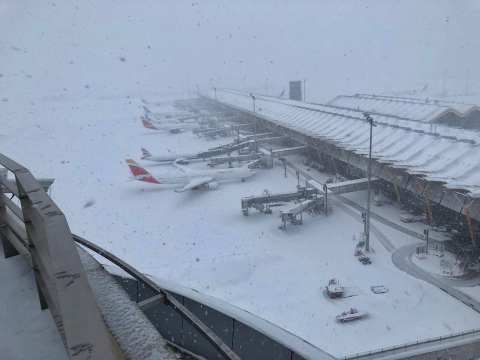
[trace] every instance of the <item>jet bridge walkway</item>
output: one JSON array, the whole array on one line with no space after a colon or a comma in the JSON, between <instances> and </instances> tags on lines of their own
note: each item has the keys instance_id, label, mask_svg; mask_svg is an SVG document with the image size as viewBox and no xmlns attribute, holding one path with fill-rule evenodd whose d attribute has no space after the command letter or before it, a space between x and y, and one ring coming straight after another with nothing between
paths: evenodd
<instances>
[{"instance_id":1,"label":"jet bridge walkway","mask_svg":"<svg viewBox=\"0 0 480 360\"><path fill-rule=\"evenodd\" d=\"M265 213L271 213L271 207L288 202L296 200L308 200L316 197L319 193L318 189L310 187L299 187L296 192L291 192L271 194L267 192L261 195L255 196L251 196L245 197L241 199L241 206L242 212L244 216L249 216L249 208L254 208L259 211Z\"/></svg>"},{"instance_id":2,"label":"jet bridge walkway","mask_svg":"<svg viewBox=\"0 0 480 360\"><path fill-rule=\"evenodd\" d=\"M256 140L247 140L237 143L233 143L219 146L200 153L190 159L202 159L209 160L209 165L213 166L225 163L248 161L259 159L265 157L264 165L267 167L273 167L273 157L278 157L283 155L301 152L307 147L303 146L298 146L269 150L263 147L259 148L258 152L254 152L256 144ZM276 141L284 139L284 137L270 137L257 140L257 143ZM232 152L243 149L252 151L248 154L230 155ZM227 156L218 156L227 154Z\"/></svg>"},{"instance_id":3,"label":"jet bridge walkway","mask_svg":"<svg viewBox=\"0 0 480 360\"><path fill-rule=\"evenodd\" d=\"M206 151L198 153L195 158L201 158L205 159L220 155L229 154L235 151L247 148L253 149L254 145L254 140L249 140L236 143L232 143L219 146L210 149Z\"/></svg>"},{"instance_id":4,"label":"jet bridge walkway","mask_svg":"<svg viewBox=\"0 0 480 360\"><path fill-rule=\"evenodd\" d=\"M250 153L252 154L240 155L229 156L213 157L209 158L208 166L215 166L221 164L228 163L230 167L234 162L238 162L251 161L259 159L263 155L260 153Z\"/></svg>"},{"instance_id":5,"label":"jet bridge walkway","mask_svg":"<svg viewBox=\"0 0 480 360\"><path fill-rule=\"evenodd\" d=\"M323 196L321 197L317 197L312 199L308 199L295 204L291 206L287 209L280 212L280 215L282 223L280 229L285 231L287 228L287 223L290 223L294 225L299 225L303 224L303 212L309 211L320 212L323 208Z\"/></svg>"},{"instance_id":6,"label":"jet bridge walkway","mask_svg":"<svg viewBox=\"0 0 480 360\"><path fill-rule=\"evenodd\" d=\"M291 201L298 201L287 209L281 211L280 215L282 223L280 228L286 231L287 223L298 225L303 224L303 213L312 209L323 210L326 216L328 213L328 194L338 195L367 189L368 185L368 179L364 178L344 181L335 183L323 184L312 178L312 176L285 158L283 164L295 170L299 176L302 175L306 180L306 187L299 187L296 192L273 194L267 192L262 195L245 197L241 199L241 208L244 216L249 216L249 208L254 208L263 213L271 214L271 207L278 206ZM281 149L287 151L291 149L298 151L305 147L295 147L297 148ZM265 154L272 154L267 150L261 147L260 151ZM376 178L371 178L371 184L374 184L379 180Z\"/></svg>"},{"instance_id":7,"label":"jet bridge walkway","mask_svg":"<svg viewBox=\"0 0 480 360\"><path fill-rule=\"evenodd\" d=\"M334 183L326 184L328 192L338 195L353 192L364 190L368 188L368 178L361 178L359 179L350 180ZM375 184L380 180L377 178L371 178L371 186L375 186Z\"/></svg>"},{"instance_id":8,"label":"jet bridge walkway","mask_svg":"<svg viewBox=\"0 0 480 360\"><path fill-rule=\"evenodd\" d=\"M266 132L262 133L252 134L250 133L246 135L240 134L239 138L244 141L257 139L259 140L265 138L277 137L279 136L274 133L270 132Z\"/></svg>"},{"instance_id":9,"label":"jet bridge walkway","mask_svg":"<svg viewBox=\"0 0 480 360\"><path fill-rule=\"evenodd\" d=\"M271 151L272 155L278 157L280 156L284 156L290 154L300 153L307 149L307 146L301 145L302 146L298 146L283 148L275 149Z\"/></svg>"},{"instance_id":10,"label":"jet bridge walkway","mask_svg":"<svg viewBox=\"0 0 480 360\"><path fill-rule=\"evenodd\" d=\"M316 180L306 171L289 160L285 160L285 164L296 172L297 172L306 180L308 185L315 188L320 192L323 193L327 190L329 194L330 193L337 195L353 192L364 190L368 189L368 178L362 178L350 180L343 181L334 183L330 183L324 184ZM371 184L373 188L380 180L380 179L376 177L371 177Z\"/></svg>"}]
</instances>

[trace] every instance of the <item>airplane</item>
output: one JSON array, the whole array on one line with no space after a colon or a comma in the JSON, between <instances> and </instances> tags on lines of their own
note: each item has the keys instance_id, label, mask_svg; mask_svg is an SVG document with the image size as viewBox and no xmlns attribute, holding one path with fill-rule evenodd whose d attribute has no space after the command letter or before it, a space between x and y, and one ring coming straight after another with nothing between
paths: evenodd
<instances>
[{"instance_id":1,"label":"airplane","mask_svg":"<svg viewBox=\"0 0 480 360\"><path fill-rule=\"evenodd\" d=\"M143 106L145 117L149 119L149 121L159 123L171 123L186 122L190 122L195 121L198 117L198 115L187 112L177 112L159 113L155 113L151 111L147 106Z\"/></svg>"},{"instance_id":2,"label":"airplane","mask_svg":"<svg viewBox=\"0 0 480 360\"><path fill-rule=\"evenodd\" d=\"M146 170L131 159L127 159L126 161L132 174L136 180L158 185L167 184L179 185L180 187L174 190L178 193L189 190L200 189L214 190L218 188L220 182L239 180L243 182L248 178L254 175L255 171L249 168L247 164L241 167L228 168L224 169L218 169L196 170L180 165L178 160L173 163L184 175L180 177L159 178L152 175Z\"/></svg>"},{"instance_id":3,"label":"airplane","mask_svg":"<svg viewBox=\"0 0 480 360\"><path fill-rule=\"evenodd\" d=\"M147 117L143 116L142 118L141 116L142 123L144 127L150 130L166 132L169 132L175 134L180 133L186 131L184 130L194 129L198 127L196 124L190 123L181 124L175 123L163 124L159 125L155 124Z\"/></svg>"},{"instance_id":4,"label":"airplane","mask_svg":"<svg viewBox=\"0 0 480 360\"><path fill-rule=\"evenodd\" d=\"M164 164L169 164L174 162L175 160L180 159L189 161L193 158L196 158L198 154L192 154L194 153L189 154L183 153L185 154L174 154L159 156L161 155L154 155L149 151L146 149L142 147L141 149L142 153L142 155L141 159Z\"/></svg>"}]
</instances>

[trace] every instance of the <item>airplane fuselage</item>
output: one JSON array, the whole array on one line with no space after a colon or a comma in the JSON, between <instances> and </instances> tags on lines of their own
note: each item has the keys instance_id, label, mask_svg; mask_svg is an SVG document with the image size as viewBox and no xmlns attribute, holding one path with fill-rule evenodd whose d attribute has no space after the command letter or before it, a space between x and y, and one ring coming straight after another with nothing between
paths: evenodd
<instances>
[{"instance_id":1,"label":"airplane fuselage","mask_svg":"<svg viewBox=\"0 0 480 360\"><path fill-rule=\"evenodd\" d=\"M181 176L162 178L154 176L151 174L144 168L139 165L133 160L128 159L126 160L131 172L136 180L154 184L167 184L184 185L180 188L174 190L177 192L182 192L193 189L205 188L210 189L215 189L218 187L218 183L233 180L239 180L243 181L255 174L255 171L246 166L234 168L216 169L205 169L201 170L193 169L180 165L178 161L173 162L175 165L182 174Z\"/></svg>"},{"instance_id":2,"label":"airplane fuselage","mask_svg":"<svg viewBox=\"0 0 480 360\"><path fill-rule=\"evenodd\" d=\"M246 167L241 167L237 168L217 169L196 170L194 175L188 175L192 177L205 176L212 177L214 180L219 181L237 180L239 179L243 180L251 176L256 172Z\"/></svg>"},{"instance_id":3,"label":"airplane fuselage","mask_svg":"<svg viewBox=\"0 0 480 360\"><path fill-rule=\"evenodd\" d=\"M186 184L192 179L200 177L209 177L218 182L224 182L236 180L244 180L254 175L255 173L254 171L246 167L239 168L217 169L193 170L189 171L189 173L182 176L164 178L156 177L161 183L168 184Z\"/></svg>"}]
</instances>

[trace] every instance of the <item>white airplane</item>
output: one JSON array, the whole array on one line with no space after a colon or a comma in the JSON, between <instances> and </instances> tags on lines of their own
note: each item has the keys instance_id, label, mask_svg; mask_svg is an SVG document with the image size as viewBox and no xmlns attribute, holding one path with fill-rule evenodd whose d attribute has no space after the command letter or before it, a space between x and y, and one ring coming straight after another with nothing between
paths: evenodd
<instances>
[{"instance_id":1,"label":"white airplane","mask_svg":"<svg viewBox=\"0 0 480 360\"><path fill-rule=\"evenodd\" d=\"M142 155L141 159L159 163L168 164L172 163L178 159L182 159L189 160L196 157L198 155L193 153L189 154L184 153L182 154L158 155L154 155L149 151L146 149L142 147L141 149L142 153Z\"/></svg>"},{"instance_id":2,"label":"white airplane","mask_svg":"<svg viewBox=\"0 0 480 360\"><path fill-rule=\"evenodd\" d=\"M195 121L198 117L198 115L186 112L180 112L158 113L153 112L145 106L143 106L144 116L152 122L159 123L171 123L186 122L190 122Z\"/></svg>"},{"instance_id":3,"label":"white airplane","mask_svg":"<svg viewBox=\"0 0 480 360\"><path fill-rule=\"evenodd\" d=\"M149 118L145 117L141 117L142 123L144 127L150 130L164 132L166 131L172 133L178 133L186 131L184 130L194 129L198 127L198 125L191 123L180 124L176 123L162 124L161 125L153 124L151 120Z\"/></svg>"},{"instance_id":4,"label":"white airplane","mask_svg":"<svg viewBox=\"0 0 480 360\"><path fill-rule=\"evenodd\" d=\"M241 167L221 169L216 169L196 170L179 165L177 160L174 164L184 175L180 177L159 178L152 175L146 170L131 159L127 159L126 161L132 174L136 180L159 185L166 184L180 185L180 187L174 190L177 192L184 192L193 189L204 189L213 190L218 188L220 182L239 180L244 181L255 174L255 171L249 168L247 164Z\"/></svg>"}]
</instances>

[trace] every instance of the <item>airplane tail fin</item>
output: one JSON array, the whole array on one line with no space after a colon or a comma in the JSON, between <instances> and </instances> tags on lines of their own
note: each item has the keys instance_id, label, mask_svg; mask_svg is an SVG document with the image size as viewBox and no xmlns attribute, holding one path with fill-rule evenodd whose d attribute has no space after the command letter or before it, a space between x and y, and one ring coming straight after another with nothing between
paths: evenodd
<instances>
[{"instance_id":1,"label":"airplane tail fin","mask_svg":"<svg viewBox=\"0 0 480 360\"><path fill-rule=\"evenodd\" d=\"M146 149L142 147L141 149L142 153L142 159L147 159L152 157L152 154Z\"/></svg>"},{"instance_id":2,"label":"airplane tail fin","mask_svg":"<svg viewBox=\"0 0 480 360\"><path fill-rule=\"evenodd\" d=\"M150 120L146 117L142 117L142 123L145 128L153 130L158 130L158 128L154 126Z\"/></svg>"},{"instance_id":3,"label":"airplane tail fin","mask_svg":"<svg viewBox=\"0 0 480 360\"><path fill-rule=\"evenodd\" d=\"M146 115L151 114L151 112L146 105L143 105L143 109Z\"/></svg>"},{"instance_id":4,"label":"airplane tail fin","mask_svg":"<svg viewBox=\"0 0 480 360\"><path fill-rule=\"evenodd\" d=\"M150 183L159 184L161 183L152 175L146 170L142 167L138 165L135 161L131 159L127 159L126 162L132 174L135 178L137 180Z\"/></svg>"}]
</instances>

